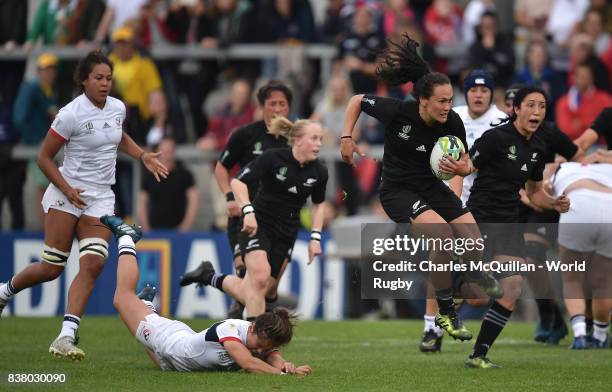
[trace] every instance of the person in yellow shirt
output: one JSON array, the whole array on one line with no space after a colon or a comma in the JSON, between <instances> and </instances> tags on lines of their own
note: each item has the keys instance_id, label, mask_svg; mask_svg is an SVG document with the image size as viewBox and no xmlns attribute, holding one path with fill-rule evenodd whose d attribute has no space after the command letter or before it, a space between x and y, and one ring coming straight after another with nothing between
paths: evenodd
<instances>
[{"instance_id":1,"label":"person in yellow shirt","mask_svg":"<svg viewBox=\"0 0 612 392\"><path fill-rule=\"evenodd\" d=\"M114 47L109 57L113 64L114 70L115 91L124 102L132 114L138 113L139 125L146 121L150 116L148 104L150 94L162 89L162 83L155 63L149 58L140 56L134 44L134 31L128 27L121 27L114 32L112 36ZM144 144L146 131L138 129L133 136L137 143Z\"/></svg>"}]
</instances>

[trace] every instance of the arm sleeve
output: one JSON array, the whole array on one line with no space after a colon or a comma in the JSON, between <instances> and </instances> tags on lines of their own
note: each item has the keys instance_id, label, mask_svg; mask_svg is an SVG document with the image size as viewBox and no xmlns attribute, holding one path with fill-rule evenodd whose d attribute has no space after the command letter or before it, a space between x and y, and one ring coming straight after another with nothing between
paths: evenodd
<instances>
[{"instance_id":1,"label":"arm sleeve","mask_svg":"<svg viewBox=\"0 0 612 392\"><path fill-rule=\"evenodd\" d=\"M600 135L608 138L612 137L612 107L608 107L603 110L596 118L592 124L591 128Z\"/></svg>"},{"instance_id":2,"label":"arm sleeve","mask_svg":"<svg viewBox=\"0 0 612 392\"><path fill-rule=\"evenodd\" d=\"M496 142L495 133L490 130L483 134L480 138L476 140L474 144L470 150L470 156L475 167L479 169L483 167L489 160L497 143Z\"/></svg>"},{"instance_id":3,"label":"arm sleeve","mask_svg":"<svg viewBox=\"0 0 612 392\"><path fill-rule=\"evenodd\" d=\"M219 343L222 343L226 341L236 341L242 343L242 340L240 339L238 327L231 321L225 321L217 326L216 331L219 339Z\"/></svg>"},{"instance_id":4,"label":"arm sleeve","mask_svg":"<svg viewBox=\"0 0 612 392\"><path fill-rule=\"evenodd\" d=\"M241 181L248 184L253 184L258 182L267 171L271 169L273 158L273 153L269 150L266 151L260 156L252 161L240 171L236 178Z\"/></svg>"},{"instance_id":5,"label":"arm sleeve","mask_svg":"<svg viewBox=\"0 0 612 392\"><path fill-rule=\"evenodd\" d=\"M321 165L321 172L320 179L315 186L311 195L312 202L317 204L321 203L325 200L325 196L326 186L328 179L328 172L325 166Z\"/></svg>"},{"instance_id":6,"label":"arm sleeve","mask_svg":"<svg viewBox=\"0 0 612 392\"><path fill-rule=\"evenodd\" d=\"M388 125L392 120L400 109L402 102L396 99L376 96L372 95L363 95L361 102L361 110L367 114L375 118L385 125Z\"/></svg>"},{"instance_id":7,"label":"arm sleeve","mask_svg":"<svg viewBox=\"0 0 612 392\"><path fill-rule=\"evenodd\" d=\"M554 131L553 138L551 142L551 146L554 153L559 154L569 161L575 155L578 150L578 146L572 142L570 138L555 126Z\"/></svg>"},{"instance_id":8,"label":"arm sleeve","mask_svg":"<svg viewBox=\"0 0 612 392\"><path fill-rule=\"evenodd\" d=\"M543 174L545 166L545 160L542 156L540 158L536 164L531 174L529 179L538 182L543 180Z\"/></svg>"},{"instance_id":9,"label":"arm sleeve","mask_svg":"<svg viewBox=\"0 0 612 392\"><path fill-rule=\"evenodd\" d=\"M232 169L240 160L243 154L244 150L243 138L244 133L245 133L243 129L239 129L232 133L229 140L227 144L221 153L219 158L219 162L228 170Z\"/></svg>"},{"instance_id":10,"label":"arm sleeve","mask_svg":"<svg viewBox=\"0 0 612 392\"><path fill-rule=\"evenodd\" d=\"M56 116L51 126L49 131L56 134L62 138L67 142L71 137L77 130L77 123L74 114L64 108L62 108Z\"/></svg>"}]
</instances>

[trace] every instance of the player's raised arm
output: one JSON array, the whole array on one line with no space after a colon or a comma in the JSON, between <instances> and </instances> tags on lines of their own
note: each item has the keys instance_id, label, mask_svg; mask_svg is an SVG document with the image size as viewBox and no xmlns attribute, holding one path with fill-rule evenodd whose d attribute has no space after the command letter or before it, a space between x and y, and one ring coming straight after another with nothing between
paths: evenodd
<instances>
[{"instance_id":1,"label":"player's raised arm","mask_svg":"<svg viewBox=\"0 0 612 392\"><path fill-rule=\"evenodd\" d=\"M345 111L344 120L344 125L341 138L341 155L344 162L353 165L353 154L357 153L361 156L365 155L362 151L356 144L352 137L353 130L361 112L361 101L363 97L363 94L353 96L350 100Z\"/></svg>"}]
</instances>

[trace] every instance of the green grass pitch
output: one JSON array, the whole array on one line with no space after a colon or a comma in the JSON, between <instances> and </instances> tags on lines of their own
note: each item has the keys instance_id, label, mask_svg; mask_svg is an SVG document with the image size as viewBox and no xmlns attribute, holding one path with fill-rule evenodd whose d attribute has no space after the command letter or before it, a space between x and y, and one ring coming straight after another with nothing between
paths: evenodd
<instances>
[{"instance_id":1,"label":"green grass pitch","mask_svg":"<svg viewBox=\"0 0 612 392\"><path fill-rule=\"evenodd\" d=\"M0 373L5 379L8 372L47 373L66 373L67 383L55 386L25 385L18 387L0 383L0 391L50 390L93 391L285 391L443 391L448 392L471 391L556 391L612 391L612 349L576 352L567 349L568 337L558 346L546 346L532 341L534 324L511 321L489 354L492 360L502 365L502 369L478 370L463 368L463 362L471 349L471 342L453 342L445 336L442 354L421 354L417 348L422 330L422 321L347 321L339 322L305 321L300 324L291 345L284 350L285 357L297 364L309 363L315 372L309 377L247 375L243 373L188 373L161 372L156 368L117 317L84 317L80 331L81 347L87 352L86 360L78 363L54 359L47 352L49 344L59 331L61 318L8 318L0 320ZM209 320L198 319L186 321L196 331L211 325ZM468 327L477 332L480 324L469 321Z\"/></svg>"}]
</instances>

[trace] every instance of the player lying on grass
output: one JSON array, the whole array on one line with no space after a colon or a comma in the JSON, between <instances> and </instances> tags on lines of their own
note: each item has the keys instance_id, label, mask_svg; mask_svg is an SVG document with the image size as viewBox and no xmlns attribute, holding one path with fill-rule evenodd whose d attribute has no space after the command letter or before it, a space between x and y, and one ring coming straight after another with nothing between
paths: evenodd
<instances>
[{"instance_id":1,"label":"player lying on grass","mask_svg":"<svg viewBox=\"0 0 612 392\"><path fill-rule=\"evenodd\" d=\"M154 288L146 288L137 296L135 292L137 285L139 272L136 257L135 244L142 236L141 229L125 224L120 218L112 216L103 216L100 220L114 234L118 241L119 259L117 269L117 284L113 303L131 334L145 346L148 355L161 370L190 371L221 370L232 371L243 369L251 373L308 375L312 372L309 365L296 366L284 360L280 354L278 347L288 344L292 337L295 317L289 314L288 310L278 308L271 312L262 313L252 322L233 319L224 320L216 323L206 330L197 333L184 323L157 315L151 302L155 294Z\"/></svg>"}]
</instances>

